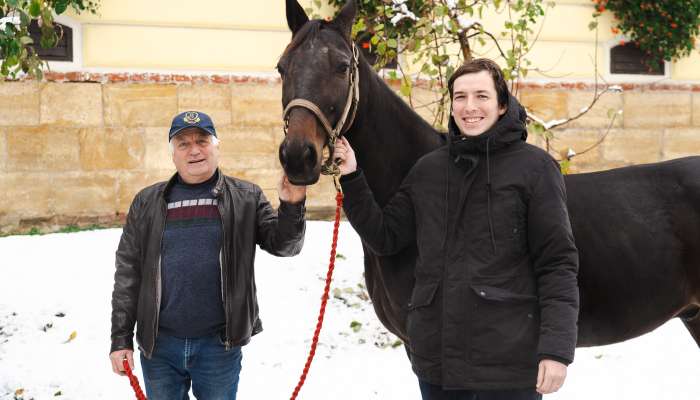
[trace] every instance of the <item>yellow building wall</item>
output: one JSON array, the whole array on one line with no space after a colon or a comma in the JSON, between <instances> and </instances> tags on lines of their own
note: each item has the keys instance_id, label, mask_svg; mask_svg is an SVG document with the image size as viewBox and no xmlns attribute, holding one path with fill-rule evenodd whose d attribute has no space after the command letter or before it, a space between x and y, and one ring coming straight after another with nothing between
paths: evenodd
<instances>
[{"instance_id":1,"label":"yellow building wall","mask_svg":"<svg viewBox=\"0 0 700 400\"><path fill-rule=\"evenodd\" d=\"M203 0L195 2L183 0L102 0L99 15L86 15L74 16L82 25L82 42L83 66L87 69L126 69L255 72L273 72L276 61L291 37L286 25L284 1L278 0L260 0L255 2L238 0Z\"/></svg>"},{"instance_id":2,"label":"yellow building wall","mask_svg":"<svg viewBox=\"0 0 700 400\"><path fill-rule=\"evenodd\" d=\"M255 2L239 0L202 0L195 2L183 0L102 0L99 15L81 15L74 18L82 24L82 64L85 69L106 70L159 70L206 71L272 74L278 58L291 37L286 24L284 0L260 0ZM634 77L612 76L608 73L609 49L623 38L610 32L612 16L607 12L600 19L597 46L595 32L588 29L588 24L592 21L593 3L588 0L558 0L554 7L548 8L538 40L529 57L541 72L533 71L528 78L532 80L594 80L596 49L598 71L604 78L621 81L640 79ZM670 79L683 81L700 79L700 55L696 52L690 57L670 64ZM501 32L507 13L484 15L482 23L490 32ZM494 58L499 58L491 44L482 49L474 42L475 52ZM333 12L326 5L319 13L326 16ZM302 7L311 7L311 0L301 0ZM510 42L502 41L501 46L509 46ZM641 79L658 81L658 77Z\"/></svg>"}]
</instances>

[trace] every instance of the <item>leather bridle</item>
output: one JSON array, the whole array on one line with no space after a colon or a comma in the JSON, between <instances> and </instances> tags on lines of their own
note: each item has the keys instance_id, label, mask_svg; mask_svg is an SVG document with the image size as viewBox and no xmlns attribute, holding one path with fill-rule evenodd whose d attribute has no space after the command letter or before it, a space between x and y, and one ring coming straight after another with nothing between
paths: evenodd
<instances>
[{"instance_id":1,"label":"leather bridle","mask_svg":"<svg viewBox=\"0 0 700 400\"><path fill-rule=\"evenodd\" d=\"M285 108L283 113L284 123L284 132L286 137L289 122L289 118L291 111L294 107L302 107L308 110L314 114L323 127L328 137L329 158L322 164L321 173L327 175L339 175L339 168L336 162L332 158L335 146L336 140L349 130L353 123L355 118L359 101L359 51L356 45L352 42L352 64L350 70L347 99L342 115L334 127L332 127L328 119L318 106L311 101L301 98L296 98L290 101Z\"/></svg>"}]
</instances>

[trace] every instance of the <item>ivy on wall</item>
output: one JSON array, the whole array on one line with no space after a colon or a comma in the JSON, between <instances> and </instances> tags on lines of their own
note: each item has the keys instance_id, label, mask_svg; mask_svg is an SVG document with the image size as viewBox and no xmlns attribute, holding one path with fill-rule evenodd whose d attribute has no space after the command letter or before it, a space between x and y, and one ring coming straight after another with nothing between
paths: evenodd
<instances>
[{"instance_id":1,"label":"ivy on wall","mask_svg":"<svg viewBox=\"0 0 700 400\"><path fill-rule=\"evenodd\" d=\"M699 33L700 19L700 0L664 0L660 1L642 0L593 0L595 7L594 18L607 11L612 12L615 18L615 22L612 28L613 34L624 34L649 56L651 67L655 69L662 60L673 61L690 54L695 48L696 37Z\"/></svg>"}]
</instances>

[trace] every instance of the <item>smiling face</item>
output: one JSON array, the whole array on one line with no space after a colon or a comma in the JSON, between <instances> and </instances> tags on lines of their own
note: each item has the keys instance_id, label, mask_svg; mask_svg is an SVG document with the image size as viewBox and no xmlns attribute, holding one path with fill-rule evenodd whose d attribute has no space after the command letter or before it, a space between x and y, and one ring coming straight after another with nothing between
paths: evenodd
<instances>
[{"instance_id":1,"label":"smiling face","mask_svg":"<svg viewBox=\"0 0 700 400\"><path fill-rule=\"evenodd\" d=\"M499 107L497 94L493 78L488 71L483 70L475 73L468 73L457 78L454 82L452 109L452 115L462 135L469 136L476 136L482 134L492 127L501 116L506 112L506 107Z\"/></svg>"},{"instance_id":2,"label":"smiling face","mask_svg":"<svg viewBox=\"0 0 700 400\"><path fill-rule=\"evenodd\" d=\"M181 179L186 183L193 184L204 182L213 176L218 166L219 150L218 145L214 144L211 135L197 128L189 128L184 130L172 139L173 155L173 162Z\"/></svg>"}]
</instances>

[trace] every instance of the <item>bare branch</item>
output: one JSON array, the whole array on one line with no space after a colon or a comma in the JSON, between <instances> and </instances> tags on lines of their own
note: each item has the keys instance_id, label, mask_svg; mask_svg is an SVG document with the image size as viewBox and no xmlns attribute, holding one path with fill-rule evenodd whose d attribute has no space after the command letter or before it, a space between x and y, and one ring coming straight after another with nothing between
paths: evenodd
<instances>
[{"instance_id":1,"label":"bare branch","mask_svg":"<svg viewBox=\"0 0 700 400\"><path fill-rule=\"evenodd\" d=\"M610 123L607 128L606 131L603 135L597 142L586 149L580 152L576 152L576 154L568 158L570 159L576 156L584 154L601 144L605 139L610 132L612 128L616 118L619 113L620 112L616 112L611 119Z\"/></svg>"},{"instance_id":2,"label":"bare branch","mask_svg":"<svg viewBox=\"0 0 700 400\"><path fill-rule=\"evenodd\" d=\"M493 41L496 46L497 47L500 54L503 58L507 58L503 50L500 46L496 37L491 33L482 29L482 30L467 36L467 39L477 36L481 34L484 34L490 37ZM479 26L481 27L480 23Z\"/></svg>"}]
</instances>

